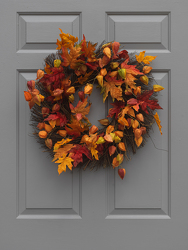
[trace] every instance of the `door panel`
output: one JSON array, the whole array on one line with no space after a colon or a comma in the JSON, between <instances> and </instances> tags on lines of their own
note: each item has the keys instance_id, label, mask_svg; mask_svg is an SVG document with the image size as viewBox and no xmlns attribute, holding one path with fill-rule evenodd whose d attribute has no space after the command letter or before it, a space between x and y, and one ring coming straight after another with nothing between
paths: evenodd
<instances>
[{"instance_id":1,"label":"door panel","mask_svg":"<svg viewBox=\"0 0 188 250\"><path fill-rule=\"evenodd\" d=\"M112 2L107 0L94 2L81 0L57 1L27 0L7 1L3 0L0 4L1 50L0 70L1 74L0 111L1 116L0 173L0 249L21 250L57 250L61 249L72 250L92 250L96 249L111 250L117 249L142 250L182 250L187 249L188 242L187 235L187 213L188 205L187 198L188 184L187 180L188 170L186 162L187 157L187 135L186 131L187 117L187 81L186 77L187 65L186 59L187 48L185 28L188 23L186 0L177 1L173 0L140 0L126 1L119 0ZM57 166L40 147L32 136L32 131L28 105L25 101L23 94L27 81L36 78L37 69L44 67L44 59L47 55L56 51L56 39L59 39L59 28L81 39L84 33L87 41L100 42L117 40L130 52L146 50L147 54L157 55L156 59L152 64L154 77L157 83L166 88L157 96L163 109L158 111L163 127L161 136L155 124L144 148L139 149L135 155L131 155L131 161L125 161L122 166L126 169L126 175L123 181L119 178L116 170L102 168L97 171L68 171L58 176ZM94 89L94 93L89 97L92 104L89 119L93 124L98 125L98 120L106 117L111 101L104 105L98 89Z\"/></svg>"}]
</instances>

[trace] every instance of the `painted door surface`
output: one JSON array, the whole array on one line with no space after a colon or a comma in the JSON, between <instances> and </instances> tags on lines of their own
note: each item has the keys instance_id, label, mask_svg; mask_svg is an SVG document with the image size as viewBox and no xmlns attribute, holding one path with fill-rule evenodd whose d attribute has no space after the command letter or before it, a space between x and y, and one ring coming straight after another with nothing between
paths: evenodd
<instances>
[{"instance_id":1,"label":"painted door surface","mask_svg":"<svg viewBox=\"0 0 188 250\"><path fill-rule=\"evenodd\" d=\"M128 1L118 0L114 1L68 0L31 0L1 0L0 7L0 106L1 127L0 134L0 250L112 250L116 249L121 250L188 250L188 203L187 128L187 59L188 51L187 46L188 4L187 0L134 0ZM157 59L152 64L155 80L166 89L159 94L159 101L163 109L158 112L162 123L163 136L159 132L157 126L154 126L144 148L139 149L131 161L122 163L127 172L123 181L117 176L117 171L105 169L101 169L97 171L68 171L58 176L56 164L52 163L45 153L43 153L33 137L29 136L32 131L29 125L30 121L28 105L25 101L23 93L26 88L26 81L36 79L36 71L44 66L43 59L49 54L54 52L59 33L59 28L81 39L84 33L86 39L94 42L111 41L115 40L121 42L129 52L146 50L148 55L157 55ZM92 123L98 125L97 120L105 118L108 107L102 103L102 97L96 89L91 97L92 106L89 118Z\"/></svg>"}]
</instances>

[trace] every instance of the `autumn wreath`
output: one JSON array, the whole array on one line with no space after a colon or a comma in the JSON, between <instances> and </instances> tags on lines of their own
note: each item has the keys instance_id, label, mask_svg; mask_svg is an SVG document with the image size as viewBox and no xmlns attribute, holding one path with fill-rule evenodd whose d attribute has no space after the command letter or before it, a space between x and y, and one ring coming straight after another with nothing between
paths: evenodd
<instances>
[{"instance_id":1,"label":"autumn wreath","mask_svg":"<svg viewBox=\"0 0 188 250\"><path fill-rule=\"evenodd\" d=\"M159 85L152 85L153 78L151 74L152 67L149 66L150 62L156 58L156 56L145 56L145 50L138 55L128 54L127 50L120 50L120 43L115 41L108 43L103 42L96 50L97 44L87 42L84 35L82 41L78 44L78 38L71 35L63 33L61 29L61 41L57 40L57 53L48 55L45 59L45 66L44 70L38 70L36 80L27 81L28 91L24 91L25 98L28 102L31 110L31 115L32 125L35 129L34 134L37 138L37 140L53 157L53 161L58 164L58 173L66 172L66 166L70 169L79 167L110 166L114 168L119 167L123 161L124 157L129 158L130 149L134 154L137 148L144 145L144 136L148 134L149 130L154 122L156 121L161 133L161 127L159 118L157 113L153 114L154 109L161 109L155 96L155 92L165 89ZM100 88L103 95L103 102L105 102L110 94L113 102L107 116L99 121L101 125L98 127L91 124L87 117L90 111L91 104L88 99L92 92L95 84L97 88ZM126 172L124 168L119 168L118 173L123 180ZM75 93L79 95L79 102L73 105Z\"/></svg>"}]
</instances>

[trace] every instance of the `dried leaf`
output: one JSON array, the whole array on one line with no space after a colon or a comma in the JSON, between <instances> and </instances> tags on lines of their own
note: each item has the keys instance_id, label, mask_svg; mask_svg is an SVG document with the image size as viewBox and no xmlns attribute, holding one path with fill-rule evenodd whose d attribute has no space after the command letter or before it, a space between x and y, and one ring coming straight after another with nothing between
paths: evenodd
<instances>
[{"instance_id":1,"label":"dried leaf","mask_svg":"<svg viewBox=\"0 0 188 250\"><path fill-rule=\"evenodd\" d=\"M142 51L142 53L141 51L139 55L134 55L136 56L136 60L140 63L143 62L145 64L150 64L150 62L154 60L157 56L145 56L145 51Z\"/></svg>"},{"instance_id":2,"label":"dried leaf","mask_svg":"<svg viewBox=\"0 0 188 250\"><path fill-rule=\"evenodd\" d=\"M161 129L162 127L160 123L161 123L160 119L159 118L157 111L154 116L156 122L159 128L159 130L162 136L162 132Z\"/></svg>"}]
</instances>

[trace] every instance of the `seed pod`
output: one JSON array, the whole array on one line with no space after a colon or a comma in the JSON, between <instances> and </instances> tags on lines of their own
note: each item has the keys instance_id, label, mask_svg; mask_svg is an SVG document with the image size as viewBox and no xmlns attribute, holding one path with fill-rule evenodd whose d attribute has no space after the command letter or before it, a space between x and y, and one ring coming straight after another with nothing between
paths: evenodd
<instances>
[{"instance_id":1,"label":"seed pod","mask_svg":"<svg viewBox=\"0 0 188 250\"><path fill-rule=\"evenodd\" d=\"M40 131L38 134L40 138L46 138L47 136L47 132L45 131Z\"/></svg>"},{"instance_id":2,"label":"seed pod","mask_svg":"<svg viewBox=\"0 0 188 250\"><path fill-rule=\"evenodd\" d=\"M153 85L153 88L154 92L158 92L164 89L165 88L159 85Z\"/></svg>"},{"instance_id":3,"label":"seed pod","mask_svg":"<svg viewBox=\"0 0 188 250\"><path fill-rule=\"evenodd\" d=\"M58 130L57 133L58 134L63 137L66 137L67 133L67 131L65 130Z\"/></svg>"},{"instance_id":4,"label":"seed pod","mask_svg":"<svg viewBox=\"0 0 188 250\"><path fill-rule=\"evenodd\" d=\"M119 169L118 170L118 174L122 180L123 180L126 173L126 170L123 168Z\"/></svg>"},{"instance_id":5,"label":"seed pod","mask_svg":"<svg viewBox=\"0 0 188 250\"><path fill-rule=\"evenodd\" d=\"M122 151L126 151L125 144L122 142L121 142L118 144L118 148Z\"/></svg>"},{"instance_id":6,"label":"seed pod","mask_svg":"<svg viewBox=\"0 0 188 250\"><path fill-rule=\"evenodd\" d=\"M148 85L149 80L147 76L145 75L140 77L141 82L145 84L146 85Z\"/></svg>"},{"instance_id":7,"label":"seed pod","mask_svg":"<svg viewBox=\"0 0 188 250\"><path fill-rule=\"evenodd\" d=\"M52 147L52 140L48 138L45 140L46 147L47 146L50 150Z\"/></svg>"},{"instance_id":8,"label":"seed pod","mask_svg":"<svg viewBox=\"0 0 188 250\"><path fill-rule=\"evenodd\" d=\"M144 118L142 114L140 113L136 115L136 119L139 121L144 122Z\"/></svg>"},{"instance_id":9,"label":"seed pod","mask_svg":"<svg viewBox=\"0 0 188 250\"><path fill-rule=\"evenodd\" d=\"M54 67L59 68L59 67L61 64L61 60L57 59L55 60L54 61Z\"/></svg>"},{"instance_id":10,"label":"seed pod","mask_svg":"<svg viewBox=\"0 0 188 250\"><path fill-rule=\"evenodd\" d=\"M120 69L119 68L118 73L122 79L125 79L126 75L126 69Z\"/></svg>"},{"instance_id":11,"label":"seed pod","mask_svg":"<svg viewBox=\"0 0 188 250\"><path fill-rule=\"evenodd\" d=\"M26 101L30 101L32 98L32 97L31 93L30 93L26 91L24 91L24 96Z\"/></svg>"}]
</instances>

